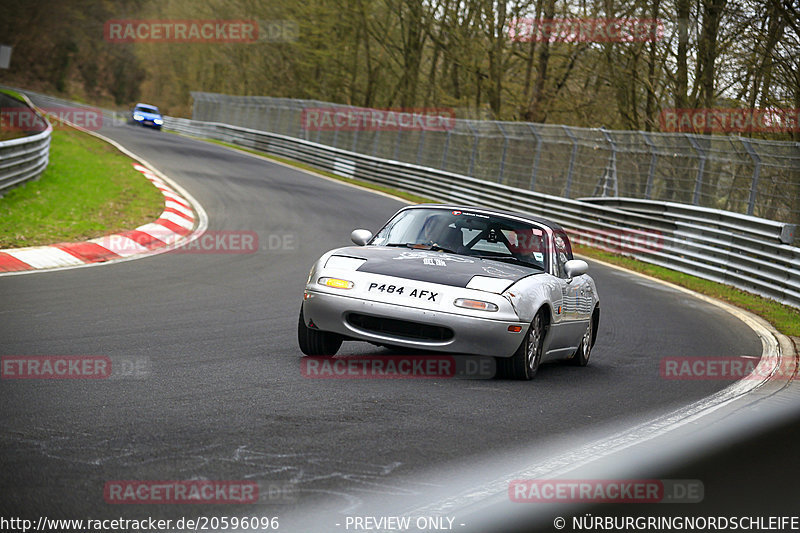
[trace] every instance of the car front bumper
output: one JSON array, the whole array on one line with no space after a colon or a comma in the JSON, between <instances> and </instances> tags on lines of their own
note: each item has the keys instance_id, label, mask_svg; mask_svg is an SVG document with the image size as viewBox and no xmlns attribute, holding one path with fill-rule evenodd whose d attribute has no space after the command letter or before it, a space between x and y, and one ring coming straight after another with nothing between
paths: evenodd
<instances>
[{"instance_id":1,"label":"car front bumper","mask_svg":"<svg viewBox=\"0 0 800 533\"><path fill-rule=\"evenodd\" d=\"M353 339L386 345L398 346L441 353L510 357L521 344L530 324L515 319L510 320L508 316L493 318L437 310L425 309L366 299L307 288L304 295L303 310L306 325L324 331L337 333ZM453 332L449 338L413 338L405 334L368 329L355 322L354 317L366 317L380 321L385 319L407 323L421 324L425 328L442 328ZM521 331L511 332L509 327L519 327Z\"/></svg>"},{"instance_id":2,"label":"car front bumper","mask_svg":"<svg viewBox=\"0 0 800 533\"><path fill-rule=\"evenodd\" d=\"M154 119L145 118L140 120L134 119L133 120L137 123L143 126L159 129L162 127L163 123L161 124L156 123Z\"/></svg>"}]
</instances>

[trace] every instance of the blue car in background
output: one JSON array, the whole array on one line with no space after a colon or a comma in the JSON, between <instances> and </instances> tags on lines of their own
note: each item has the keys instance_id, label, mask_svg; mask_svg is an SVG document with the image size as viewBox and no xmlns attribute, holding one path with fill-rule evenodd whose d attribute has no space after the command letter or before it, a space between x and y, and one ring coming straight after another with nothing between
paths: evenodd
<instances>
[{"instance_id":1,"label":"blue car in background","mask_svg":"<svg viewBox=\"0 0 800 533\"><path fill-rule=\"evenodd\" d=\"M134 122L142 125L155 128L160 130L163 124L163 118L157 107L148 104L138 103L132 111L132 118Z\"/></svg>"}]
</instances>

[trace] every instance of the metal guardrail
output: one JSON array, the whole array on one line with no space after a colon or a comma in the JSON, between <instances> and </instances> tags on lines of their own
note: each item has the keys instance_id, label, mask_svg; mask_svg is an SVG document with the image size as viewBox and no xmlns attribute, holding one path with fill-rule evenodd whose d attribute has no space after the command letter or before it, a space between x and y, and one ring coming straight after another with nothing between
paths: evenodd
<instances>
[{"instance_id":1,"label":"metal guardrail","mask_svg":"<svg viewBox=\"0 0 800 533\"><path fill-rule=\"evenodd\" d=\"M693 206L618 198L586 199L580 200L545 194L422 166L374 157L292 137L224 124L165 117L164 129L226 142L303 162L347 178L353 178L399 189L439 201L487 206L531 213L551 219L565 227L577 241L704 278L728 284L800 308L800 248L790 246L795 228L791 225L739 214Z\"/></svg>"},{"instance_id":2,"label":"metal guardrail","mask_svg":"<svg viewBox=\"0 0 800 533\"><path fill-rule=\"evenodd\" d=\"M52 127L43 116L36 113L36 117L40 120L44 130L27 136L8 140L0 141L0 192L40 176L47 166L49 161L49 150ZM0 108L19 108L22 104L32 108L29 101L25 104L0 92Z\"/></svg>"},{"instance_id":3,"label":"metal guardrail","mask_svg":"<svg viewBox=\"0 0 800 533\"><path fill-rule=\"evenodd\" d=\"M414 164L542 193L569 198L607 196L621 196L689 204L800 224L800 143L754 139L741 136L611 130L551 124L460 119L451 120L445 128L385 128L372 122L353 127L347 120L363 112L367 116L380 111L312 100L192 92L194 103L192 119L217 122L290 136L366 155ZM321 128L323 115L330 120L338 111L345 122L335 127L331 121ZM398 113L394 120L401 116L411 122L413 114Z\"/></svg>"}]
</instances>

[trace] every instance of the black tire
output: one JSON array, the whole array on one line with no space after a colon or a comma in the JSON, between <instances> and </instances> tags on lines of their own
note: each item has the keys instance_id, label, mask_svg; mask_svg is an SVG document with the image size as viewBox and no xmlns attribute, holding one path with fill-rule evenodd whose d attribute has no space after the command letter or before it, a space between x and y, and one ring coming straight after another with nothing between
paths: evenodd
<instances>
[{"instance_id":1,"label":"black tire","mask_svg":"<svg viewBox=\"0 0 800 533\"><path fill-rule=\"evenodd\" d=\"M502 368L502 375L511 379L526 380L530 380L537 374L542 357L543 345L546 328L544 316L541 310L534 318L528 331L520 346L511 358L498 359L499 368Z\"/></svg>"},{"instance_id":2,"label":"black tire","mask_svg":"<svg viewBox=\"0 0 800 533\"><path fill-rule=\"evenodd\" d=\"M341 336L335 333L325 332L313 329L307 327L304 318L302 307L301 308L298 323L298 341L301 351L308 356L334 356L341 346L343 340Z\"/></svg>"},{"instance_id":3,"label":"black tire","mask_svg":"<svg viewBox=\"0 0 800 533\"><path fill-rule=\"evenodd\" d=\"M589 322L587 329L584 333L577 351L569 361L572 364L576 366L583 367L587 366L591 354L594 318L592 317Z\"/></svg>"}]
</instances>

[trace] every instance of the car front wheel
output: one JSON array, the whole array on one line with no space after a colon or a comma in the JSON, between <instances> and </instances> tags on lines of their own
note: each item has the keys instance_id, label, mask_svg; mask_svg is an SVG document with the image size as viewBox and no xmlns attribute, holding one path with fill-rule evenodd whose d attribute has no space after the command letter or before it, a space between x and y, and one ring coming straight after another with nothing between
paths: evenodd
<instances>
[{"instance_id":1,"label":"car front wheel","mask_svg":"<svg viewBox=\"0 0 800 533\"><path fill-rule=\"evenodd\" d=\"M543 344L545 332L545 322L541 311L534 318L524 340L511 358L505 360L506 374L513 379L526 380L530 380L536 375L542 358Z\"/></svg>"},{"instance_id":2,"label":"car front wheel","mask_svg":"<svg viewBox=\"0 0 800 533\"><path fill-rule=\"evenodd\" d=\"M303 313L302 306L301 308L298 323L298 341L301 351L308 356L334 356L341 346L343 340L341 336L334 333L325 332L310 328L306 325Z\"/></svg>"}]
</instances>

